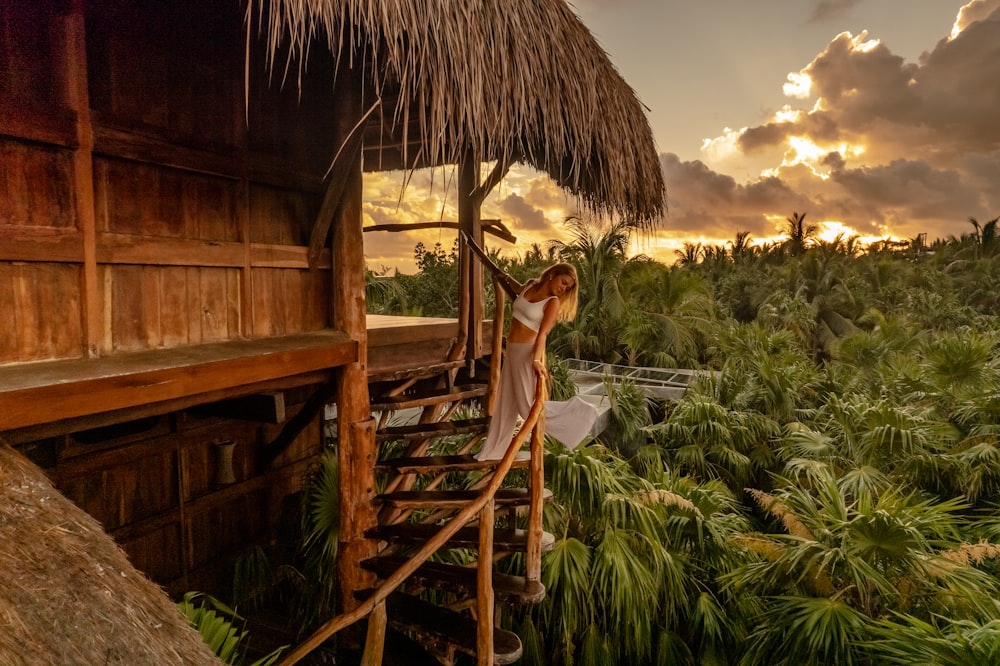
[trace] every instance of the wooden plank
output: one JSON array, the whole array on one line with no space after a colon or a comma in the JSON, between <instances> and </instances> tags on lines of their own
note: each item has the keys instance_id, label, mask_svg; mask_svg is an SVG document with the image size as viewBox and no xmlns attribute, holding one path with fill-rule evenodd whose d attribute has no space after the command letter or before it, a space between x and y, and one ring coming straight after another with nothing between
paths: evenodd
<instances>
[{"instance_id":1,"label":"wooden plank","mask_svg":"<svg viewBox=\"0 0 1000 666\"><path fill-rule=\"evenodd\" d=\"M417 545L425 542L432 538L443 528L438 525L427 525L411 523L402 523L394 525L378 526L368 531L369 536L373 538ZM524 552L527 547L527 530L505 528L494 531L494 543L497 550ZM462 527L447 543L448 548L476 548L478 544L478 527ZM555 542L553 534L545 532L541 541L543 552L551 550Z\"/></svg>"},{"instance_id":2,"label":"wooden plank","mask_svg":"<svg viewBox=\"0 0 1000 666\"><path fill-rule=\"evenodd\" d=\"M409 490L377 495L373 500L376 503L403 509L410 508L443 508L448 509L461 508L476 500L483 492L479 490ZM532 499L527 488L502 488L495 494L494 501L498 506L509 507L527 506ZM542 501L551 501L551 491L546 489L547 495L542 497Z\"/></svg>"},{"instance_id":3,"label":"wooden plank","mask_svg":"<svg viewBox=\"0 0 1000 666\"><path fill-rule=\"evenodd\" d=\"M36 232L32 228L0 226L0 261L36 261L74 263L82 263L84 259L83 246L83 236L78 230L67 230Z\"/></svg>"},{"instance_id":4,"label":"wooden plank","mask_svg":"<svg viewBox=\"0 0 1000 666\"><path fill-rule=\"evenodd\" d=\"M146 404L69 418L53 417L55 420L2 432L4 436L12 445L19 445L78 432L86 429L117 425L129 421L181 411L206 403L254 392L287 390L303 386L319 384L330 380L332 370L322 370L235 387L224 388L202 393L194 394L150 404Z\"/></svg>"},{"instance_id":5,"label":"wooden plank","mask_svg":"<svg viewBox=\"0 0 1000 666\"><path fill-rule=\"evenodd\" d=\"M438 562L428 561L421 565L408 580L416 584L445 590L465 596L473 596L478 588L478 577L477 568L470 566L461 566ZM545 599L545 589L540 583L532 582L521 576L507 574L494 570L492 574L492 586L496 596L506 603L511 603L527 605L539 603ZM382 556L364 562L363 567L376 573L382 578L386 578L406 562L405 558L397 556Z\"/></svg>"},{"instance_id":6,"label":"wooden plank","mask_svg":"<svg viewBox=\"0 0 1000 666\"><path fill-rule=\"evenodd\" d=\"M72 185L74 177L73 153L62 149L0 138L0 162L6 167L0 171L0 226L55 230L72 230L76 228L76 218L74 214Z\"/></svg>"},{"instance_id":7,"label":"wooden plank","mask_svg":"<svg viewBox=\"0 0 1000 666\"><path fill-rule=\"evenodd\" d=\"M76 115L69 109L31 108L11 102L0 95L0 134L21 139L68 148L74 147L76 143L75 128Z\"/></svg>"},{"instance_id":8,"label":"wooden plank","mask_svg":"<svg viewBox=\"0 0 1000 666\"><path fill-rule=\"evenodd\" d=\"M187 280L187 268L168 266L160 269L160 313L159 317L161 333L160 339L165 347L172 347L192 342L191 331L192 322L188 319L186 306L188 298L187 293L189 286Z\"/></svg>"},{"instance_id":9,"label":"wooden plank","mask_svg":"<svg viewBox=\"0 0 1000 666\"><path fill-rule=\"evenodd\" d=\"M283 245L272 243L255 243L250 244L250 257L251 265L255 267L301 269L309 269L307 256L308 248L304 246L290 245ZM316 269L328 269L332 267L330 249L325 249L317 260Z\"/></svg>"},{"instance_id":10,"label":"wooden plank","mask_svg":"<svg viewBox=\"0 0 1000 666\"><path fill-rule=\"evenodd\" d=\"M42 363L6 368L0 392L0 431L146 404L235 387L342 365L357 359L358 345L340 331L324 331L316 333L249 341L244 340L117 355L98 359Z\"/></svg>"},{"instance_id":11,"label":"wooden plank","mask_svg":"<svg viewBox=\"0 0 1000 666\"><path fill-rule=\"evenodd\" d=\"M201 329L201 343L227 340L230 328L230 323L228 319L231 311L229 305L226 278L227 269L211 268L199 268L199 289L200 301L199 305Z\"/></svg>"},{"instance_id":12,"label":"wooden plank","mask_svg":"<svg viewBox=\"0 0 1000 666\"><path fill-rule=\"evenodd\" d=\"M95 119L94 136L94 147L96 152L148 164L163 165L234 179L239 175L233 165L237 163L235 152L226 149L208 150L188 147L157 137L144 134L139 134L113 127L109 124L107 119L98 114Z\"/></svg>"},{"instance_id":13,"label":"wooden plank","mask_svg":"<svg viewBox=\"0 0 1000 666\"><path fill-rule=\"evenodd\" d=\"M417 424L387 428L377 434L378 441L386 441L423 439L465 434L474 434L484 432L488 429L488 417Z\"/></svg>"},{"instance_id":14,"label":"wooden plank","mask_svg":"<svg viewBox=\"0 0 1000 666\"><path fill-rule=\"evenodd\" d=\"M471 454L447 456L425 456L393 458L379 461L376 466L376 471L393 471L398 474L429 473L439 474L453 471L458 472L483 471L492 469L500 461L494 460L479 461ZM518 452L511 469L522 469L528 466L530 453L526 451Z\"/></svg>"},{"instance_id":15,"label":"wooden plank","mask_svg":"<svg viewBox=\"0 0 1000 666\"><path fill-rule=\"evenodd\" d=\"M394 411L407 408L446 404L453 403L483 396L487 394L487 385L471 384L417 393L410 393L388 397L376 397L372 404L372 411Z\"/></svg>"},{"instance_id":16,"label":"wooden plank","mask_svg":"<svg viewBox=\"0 0 1000 666\"><path fill-rule=\"evenodd\" d=\"M131 233L100 233L97 237L97 261L101 263L114 264L226 267L238 268L243 266L243 258L244 248L242 243L191 239L154 237Z\"/></svg>"},{"instance_id":17,"label":"wooden plank","mask_svg":"<svg viewBox=\"0 0 1000 666\"><path fill-rule=\"evenodd\" d=\"M7 325L16 331L20 329L18 318L15 282L15 276L19 269L16 264L12 264L8 262L0 262L0 312L7 313ZM0 363L5 364L19 361L19 346L17 336L9 334L0 335Z\"/></svg>"}]
</instances>

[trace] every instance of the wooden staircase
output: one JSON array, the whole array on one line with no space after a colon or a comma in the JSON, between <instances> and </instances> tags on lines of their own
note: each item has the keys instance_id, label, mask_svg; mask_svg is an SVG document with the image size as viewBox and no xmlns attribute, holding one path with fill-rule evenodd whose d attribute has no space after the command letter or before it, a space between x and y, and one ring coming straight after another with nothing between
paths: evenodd
<instances>
[{"instance_id":1,"label":"wooden staircase","mask_svg":"<svg viewBox=\"0 0 1000 666\"><path fill-rule=\"evenodd\" d=\"M545 379L539 378L533 409L501 461L477 461L473 456L488 427L488 418L469 418L459 412L478 402L485 404L489 386L466 378L460 381L464 360L369 377L372 411L380 414L375 436L381 454L375 468L380 493L373 499L379 522L365 535L378 542L378 555L360 564L376 576L376 587L355 592L362 604L352 612L333 618L285 658L282 664L294 664L333 633L368 615L368 632L362 664L381 664L388 629L394 630L445 665L454 664L461 654L471 655L480 666L515 663L523 653L519 636L500 628L498 605L538 604L546 595L540 580L541 554L552 546L554 538L542 530L542 505L551 496L543 487L542 446L544 427L543 403L546 392ZM494 565L519 554L512 562L524 562L523 571L502 573ZM404 410L417 410L414 424L394 425L392 416ZM506 477L513 468L527 484L513 488ZM530 450L520 450L530 439Z\"/></svg>"}]
</instances>

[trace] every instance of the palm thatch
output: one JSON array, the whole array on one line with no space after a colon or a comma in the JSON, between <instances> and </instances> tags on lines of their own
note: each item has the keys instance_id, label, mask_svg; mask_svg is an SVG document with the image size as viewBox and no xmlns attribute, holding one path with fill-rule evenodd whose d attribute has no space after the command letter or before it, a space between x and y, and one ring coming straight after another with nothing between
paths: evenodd
<instances>
[{"instance_id":1,"label":"palm thatch","mask_svg":"<svg viewBox=\"0 0 1000 666\"><path fill-rule=\"evenodd\" d=\"M456 164L467 149L481 162L524 163L546 173L595 213L616 215L639 224L652 224L662 216L665 192L655 144L641 103L584 24L563 0L250 0L249 14L266 38L268 55L275 69L303 62L321 39L338 60L365 64L367 103L381 100L381 121L372 120L366 135L366 169L375 170Z\"/></svg>"},{"instance_id":2,"label":"palm thatch","mask_svg":"<svg viewBox=\"0 0 1000 666\"><path fill-rule=\"evenodd\" d=\"M0 445L0 663L7 665L32 664L221 664L162 590L131 566L126 556L94 519L57 492L41 471L9 447Z\"/></svg>"}]
</instances>

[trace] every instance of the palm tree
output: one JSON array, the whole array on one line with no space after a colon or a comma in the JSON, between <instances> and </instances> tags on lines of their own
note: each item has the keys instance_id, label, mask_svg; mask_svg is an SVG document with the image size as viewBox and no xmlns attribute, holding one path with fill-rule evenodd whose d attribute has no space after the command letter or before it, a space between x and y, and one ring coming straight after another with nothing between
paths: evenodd
<instances>
[{"instance_id":1,"label":"palm tree","mask_svg":"<svg viewBox=\"0 0 1000 666\"><path fill-rule=\"evenodd\" d=\"M892 489L863 500L847 493L831 469L817 473L809 486L785 481L776 493L749 492L773 523L773 532L744 535L740 542L758 558L725 578L727 585L760 599L760 611L755 630L748 638L744 664L866 664L870 628L877 622L899 622L899 614L925 619L938 615L956 619L981 620L995 611L996 580L977 568L969 550L961 541L961 502L927 500L915 494ZM1000 556L1000 546L979 549L984 557Z\"/></svg>"},{"instance_id":2,"label":"palm tree","mask_svg":"<svg viewBox=\"0 0 1000 666\"><path fill-rule=\"evenodd\" d=\"M684 242L683 247L674 251L678 259L677 263L680 265L688 265L697 264L702 257L704 249L701 243Z\"/></svg>"},{"instance_id":3,"label":"palm tree","mask_svg":"<svg viewBox=\"0 0 1000 666\"><path fill-rule=\"evenodd\" d=\"M729 253L735 263L746 258L755 256L756 250L751 241L750 231L737 231L733 240L728 242L729 246Z\"/></svg>"},{"instance_id":4,"label":"palm tree","mask_svg":"<svg viewBox=\"0 0 1000 666\"><path fill-rule=\"evenodd\" d=\"M571 452L548 452L545 459L546 487L551 489L555 498L545 511L546 530L556 535L555 547L543 558L543 580L547 595L544 602L514 620L526 643L522 664L627 664L723 664L745 633L737 614L730 615L725 609L738 606L738 601L712 583L720 571L730 571L744 561L740 550L733 548L734 536L748 527L730 493L720 485L694 483L658 472L647 478L637 475L625 461L597 445Z\"/></svg>"},{"instance_id":5,"label":"palm tree","mask_svg":"<svg viewBox=\"0 0 1000 666\"><path fill-rule=\"evenodd\" d=\"M551 348L555 351L576 357L613 362L618 362L616 327L626 310L626 303L619 287L619 278L627 260L626 255L632 226L624 222L607 225L574 217L567 220L570 232L569 242L555 241L554 245L562 259L571 262L576 266L580 282L580 306L576 320L565 326L557 327L550 336Z\"/></svg>"},{"instance_id":6,"label":"palm tree","mask_svg":"<svg viewBox=\"0 0 1000 666\"><path fill-rule=\"evenodd\" d=\"M628 304L627 313L624 318L620 337L629 365L646 365L656 367L696 367L704 353L705 341L715 318L712 296L703 280L694 273L677 267L668 268L656 262L641 257L628 262L621 274L621 291Z\"/></svg>"},{"instance_id":7,"label":"palm tree","mask_svg":"<svg viewBox=\"0 0 1000 666\"><path fill-rule=\"evenodd\" d=\"M815 238L818 232L818 226L805 223L806 213L801 213L793 212L792 216L787 219L786 231L788 238L783 245L788 254L795 256L803 254L810 244Z\"/></svg>"}]
</instances>

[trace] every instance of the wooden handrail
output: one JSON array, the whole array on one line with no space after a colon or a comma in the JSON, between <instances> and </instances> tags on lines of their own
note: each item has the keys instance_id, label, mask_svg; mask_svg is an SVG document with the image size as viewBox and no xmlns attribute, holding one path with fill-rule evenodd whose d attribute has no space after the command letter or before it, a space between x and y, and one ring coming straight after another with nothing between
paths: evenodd
<instances>
[{"instance_id":1,"label":"wooden handrail","mask_svg":"<svg viewBox=\"0 0 1000 666\"><path fill-rule=\"evenodd\" d=\"M533 405L522 426L495 470L490 482L479 497L463 509L432 538L425 543L409 560L386 579L369 598L352 611L334 617L323 624L307 639L299 645L280 662L280 666L291 666L313 651L334 634L368 615L452 537L485 507L495 496L529 434L533 434L531 451L533 459L536 454L536 439L540 442L544 431L534 434L540 421L544 428L544 405L547 394L546 377L536 371L537 379ZM541 500L535 509L533 489L532 494L532 515L537 510L539 517L538 524L540 530ZM536 537L538 554L540 559L540 532ZM532 487L536 486L533 463ZM529 557L531 539L529 533ZM540 449L537 455L541 460Z\"/></svg>"}]
</instances>

